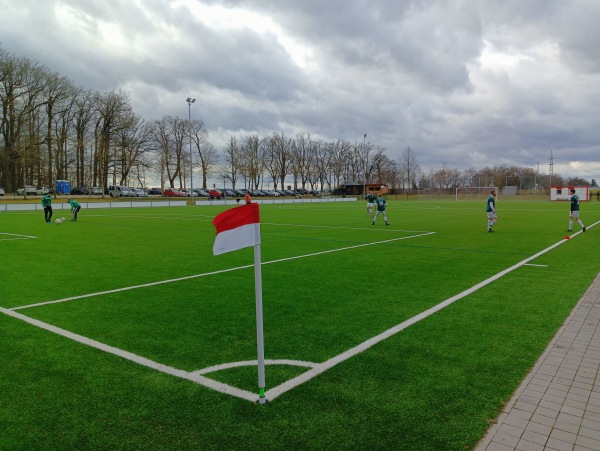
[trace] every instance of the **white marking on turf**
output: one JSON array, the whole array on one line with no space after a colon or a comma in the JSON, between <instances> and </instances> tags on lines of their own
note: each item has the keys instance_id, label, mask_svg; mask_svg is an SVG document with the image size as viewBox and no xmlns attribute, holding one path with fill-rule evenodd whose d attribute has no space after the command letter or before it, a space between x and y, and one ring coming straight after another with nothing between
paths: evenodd
<instances>
[{"instance_id":1,"label":"white marking on turf","mask_svg":"<svg viewBox=\"0 0 600 451\"><path fill-rule=\"evenodd\" d=\"M271 400L304 383L342 362L370 348L388 338L426 318L495 281L564 243L569 240L562 240L456 295L419 314L320 364L291 360L266 360L265 364L286 364L310 367L308 371L265 392L265 398ZM0 307L0 312L46 330L76 341L116 355L144 366L178 377L192 381L220 392L256 403L259 399L256 394L203 377L202 374L229 368L257 364L257 361L236 362L208 367L191 373L168 366L102 343L31 318L11 310ZM393 241L406 238L399 238L380 242L343 248L347 249ZM339 249L308 255L316 255L343 250ZM572 235L572 238L582 233L581 231ZM598 224L594 223L588 229ZM122 289L114 291L125 291Z\"/></svg>"},{"instance_id":2,"label":"white marking on turf","mask_svg":"<svg viewBox=\"0 0 600 451\"><path fill-rule=\"evenodd\" d=\"M57 300L44 302L11 308L13 311L41 306L59 303L98 296L153 286L209 276L254 267L254 264L246 265L210 272L154 282L99 292L70 297ZM419 234L373 242L340 248L308 254L274 260L261 263L265 265L321 255L336 252L380 244L434 234L436 232L424 232Z\"/></svg>"},{"instance_id":3,"label":"white marking on turf","mask_svg":"<svg viewBox=\"0 0 600 451\"><path fill-rule=\"evenodd\" d=\"M368 349L386 339L409 327L441 310L459 300L471 294L495 281L566 242L568 240L562 240L485 280L421 313L346 351L316 366L316 367L265 392L267 399L272 400L295 387L304 383L340 363ZM583 232L578 232L574 236Z\"/></svg>"},{"instance_id":4,"label":"white marking on turf","mask_svg":"<svg viewBox=\"0 0 600 451\"><path fill-rule=\"evenodd\" d=\"M217 391L253 402L257 400L257 394L206 378L199 374L195 374L168 366L115 347L107 345L89 338L68 331L10 310L0 307L0 312L12 317L26 322L32 325L54 333L77 342L81 343L152 369L177 377L189 380Z\"/></svg>"},{"instance_id":5,"label":"white marking on turf","mask_svg":"<svg viewBox=\"0 0 600 451\"><path fill-rule=\"evenodd\" d=\"M0 235L6 235L11 236L17 238L0 238L0 241L19 240L30 239L36 239L39 237L33 236L22 235L16 234L6 233L0 232Z\"/></svg>"},{"instance_id":6,"label":"white marking on turf","mask_svg":"<svg viewBox=\"0 0 600 451\"><path fill-rule=\"evenodd\" d=\"M206 374L236 367L251 366L258 366L258 360L251 360L249 361L242 361L216 365L192 372L191 374L198 375ZM317 364L310 362L285 359L265 359L265 365L286 365L313 368L317 366Z\"/></svg>"}]
</instances>

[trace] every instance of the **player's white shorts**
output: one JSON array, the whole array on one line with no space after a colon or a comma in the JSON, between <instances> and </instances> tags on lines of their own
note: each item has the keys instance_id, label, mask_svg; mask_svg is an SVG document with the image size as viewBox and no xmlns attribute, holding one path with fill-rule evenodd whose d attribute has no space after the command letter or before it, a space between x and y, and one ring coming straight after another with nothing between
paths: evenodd
<instances>
[{"instance_id":1,"label":"player's white shorts","mask_svg":"<svg viewBox=\"0 0 600 451\"><path fill-rule=\"evenodd\" d=\"M496 212L487 212L487 215L488 219L497 219L497 215Z\"/></svg>"},{"instance_id":2,"label":"player's white shorts","mask_svg":"<svg viewBox=\"0 0 600 451\"><path fill-rule=\"evenodd\" d=\"M375 203L367 203L367 208L373 208L374 204Z\"/></svg>"},{"instance_id":3,"label":"player's white shorts","mask_svg":"<svg viewBox=\"0 0 600 451\"><path fill-rule=\"evenodd\" d=\"M580 215L580 211L576 210L578 211L570 211L569 217L575 219L579 219Z\"/></svg>"}]
</instances>

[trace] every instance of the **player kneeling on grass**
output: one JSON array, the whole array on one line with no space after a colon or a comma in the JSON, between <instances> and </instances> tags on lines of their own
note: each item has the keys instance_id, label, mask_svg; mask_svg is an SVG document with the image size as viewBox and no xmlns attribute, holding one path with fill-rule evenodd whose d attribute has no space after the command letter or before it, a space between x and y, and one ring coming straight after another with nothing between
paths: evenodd
<instances>
[{"instance_id":1,"label":"player kneeling on grass","mask_svg":"<svg viewBox=\"0 0 600 451\"><path fill-rule=\"evenodd\" d=\"M583 232L585 232L586 228L583 223L579 216L580 214L579 196L576 194L576 190L572 187L570 190L571 195L570 199L570 203L569 226L567 231L572 231L573 219L577 221L581 227Z\"/></svg>"},{"instance_id":2,"label":"player kneeling on grass","mask_svg":"<svg viewBox=\"0 0 600 451\"><path fill-rule=\"evenodd\" d=\"M68 199L68 201L71 206L71 210L73 214L73 218L71 220L72 222L77 221L77 215L81 208L80 204L78 202L73 199Z\"/></svg>"},{"instance_id":3,"label":"player kneeling on grass","mask_svg":"<svg viewBox=\"0 0 600 451\"><path fill-rule=\"evenodd\" d=\"M372 222L372 225L375 225L375 222L377 218L380 214L383 214L383 217L386 225L389 225L388 220L386 214L386 206L387 204L385 199L383 198L381 192L380 194L379 192L378 197L376 200L377 207L377 211L375 216Z\"/></svg>"},{"instance_id":4,"label":"player kneeling on grass","mask_svg":"<svg viewBox=\"0 0 600 451\"><path fill-rule=\"evenodd\" d=\"M488 232L493 232L492 227L497 222L498 218L495 208L495 198L496 194L495 190L491 190L490 196L488 198L486 205L486 211L488 220L488 224L487 228Z\"/></svg>"}]
</instances>

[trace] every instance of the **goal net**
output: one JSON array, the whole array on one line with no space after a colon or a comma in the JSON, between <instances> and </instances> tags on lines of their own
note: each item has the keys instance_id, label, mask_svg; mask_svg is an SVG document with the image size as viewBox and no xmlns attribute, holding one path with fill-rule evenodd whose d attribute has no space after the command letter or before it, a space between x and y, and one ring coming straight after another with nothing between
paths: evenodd
<instances>
[{"instance_id":1,"label":"goal net","mask_svg":"<svg viewBox=\"0 0 600 451\"><path fill-rule=\"evenodd\" d=\"M497 187L487 186L489 187L457 187L455 190L455 201L485 201L489 197L492 190L495 190L497 199L499 195L499 191Z\"/></svg>"}]
</instances>

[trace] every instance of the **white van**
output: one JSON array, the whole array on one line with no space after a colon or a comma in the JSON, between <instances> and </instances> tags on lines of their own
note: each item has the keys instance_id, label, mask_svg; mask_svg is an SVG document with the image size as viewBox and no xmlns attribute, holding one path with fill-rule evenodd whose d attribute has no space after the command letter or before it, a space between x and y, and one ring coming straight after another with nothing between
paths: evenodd
<instances>
[{"instance_id":1,"label":"white van","mask_svg":"<svg viewBox=\"0 0 600 451\"><path fill-rule=\"evenodd\" d=\"M133 194L128 186L109 186L108 192L109 192L110 197L133 197Z\"/></svg>"}]
</instances>

